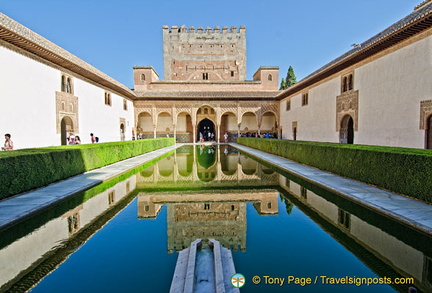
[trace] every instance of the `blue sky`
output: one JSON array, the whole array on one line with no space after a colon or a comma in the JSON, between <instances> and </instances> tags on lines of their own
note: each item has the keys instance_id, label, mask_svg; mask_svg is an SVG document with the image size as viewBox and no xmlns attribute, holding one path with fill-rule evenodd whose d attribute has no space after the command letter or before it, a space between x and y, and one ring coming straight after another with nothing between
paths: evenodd
<instances>
[{"instance_id":1,"label":"blue sky","mask_svg":"<svg viewBox=\"0 0 432 293\"><path fill-rule=\"evenodd\" d=\"M247 80L251 79L254 72L261 66L280 66L280 78L285 77L288 67L292 65L299 80L350 49L352 43L361 43L410 13L423 0L277 0L257 1L253 0L217 1L200 0L166 1L126 0L121 1L81 0L0 0L0 11L129 87L133 87L132 69L133 65L149 65L154 67L162 80L163 78L162 25L182 25L199 27L234 26L246 25L247 33Z\"/></svg>"}]
</instances>

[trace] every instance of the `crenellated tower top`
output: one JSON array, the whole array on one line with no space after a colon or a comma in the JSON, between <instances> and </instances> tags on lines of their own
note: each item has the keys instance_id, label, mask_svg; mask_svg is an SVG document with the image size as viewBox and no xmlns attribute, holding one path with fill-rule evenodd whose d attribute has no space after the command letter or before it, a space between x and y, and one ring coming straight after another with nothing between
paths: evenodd
<instances>
[{"instance_id":1,"label":"crenellated tower top","mask_svg":"<svg viewBox=\"0 0 432 293\"><path fill-rule=\"evenodd\" d=\"M171 34L192 33L199 33L203 34L204 33L209 34L232 33L243 33L243 35L246 31L246 27L242 24L237 30L237 26L231 26L231 28L230 28L226 26L222 27L222 29L218 26L213 27L207 26L205 29L202 27L195 28L194 26L189 27L189 28L184 25L180 26L172 25L171 28L167 25L165 25L161 28L163 28L163 33Z\"/></svg>"},{"instance_id":2,"label":"crenellated tower top","mask_svg":"<svg viewBox=\"0 0 432 293\"><path fill-rule=\"evenodd\" d=\"M221 29L219 26L211 27L178 26L174 25L170 27L164 24L163 28L164 68L164 80L193 81L244 81L246 78L246 27L243 25L239 27L234 26L228 27L224 25Z\"/></svg>"}]
</instances>

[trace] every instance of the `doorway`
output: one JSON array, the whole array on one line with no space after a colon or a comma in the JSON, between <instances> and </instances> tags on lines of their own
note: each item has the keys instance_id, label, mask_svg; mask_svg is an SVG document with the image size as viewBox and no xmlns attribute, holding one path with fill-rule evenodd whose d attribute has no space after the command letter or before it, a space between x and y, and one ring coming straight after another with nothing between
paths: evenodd
<instances>
[{"instance_id":1,"label":"doorway","mask_svg":"<svg viewBox=\"0 0 432 293\"><path fill-rule=\"evenodd\" d=\"M341 122L340 135L340 143L349 144L353 144L354 140L354 122L351 116L349 115L345 115L342 120Z\"/></svg>"},{"instance_id":2,"label":"doorway","mask_svg":"<svg viewBox=\"0 0 432 293\"><path fill-rule=\"evenodd\" d=\"M197 141L203 141L201 140L208 141L214 141L216 140L215 127L213 122L209 119L205 118L206 119L201 120L197 127L198 131L197 132Z\"/></svg>"},{"instance_id":3,"label":"doorway","mask_svg":"<svg viewBox=\"0 0 432 293\"><path fill-rule=\"evenodd\" d=\"M73 123L71 118L67 116L66 116L64 117L63 117L60 124L61 132L61 145L67 145L67 140L68 134L69 132L73 132Z\"/></svg>"},{"instance_id":4,"label":"doorway","mask_svg":"<svg viewBox=\"0 0 432 293\"><path fill-rule=\"evenodd\" d=\"M430 115L427 120L426 129L426 149L432 149L432 115Z\"/></svg>"}]
</instances>

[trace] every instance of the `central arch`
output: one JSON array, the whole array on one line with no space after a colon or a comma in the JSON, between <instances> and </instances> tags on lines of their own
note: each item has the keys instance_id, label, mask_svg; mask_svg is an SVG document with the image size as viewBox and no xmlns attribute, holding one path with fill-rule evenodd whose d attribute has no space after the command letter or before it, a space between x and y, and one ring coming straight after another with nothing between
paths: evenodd
<instances>
[{"instance_id":1,"label":"central arch","mask_svg":"<svg viewBox=\"0 0 432 293\"><path fill-rule=\"evenodd\" d=\"M207 118L201 120L198 125L197 128L197 141L200 141L201 137L201 135L205 142L206 141L213 141L216 139L215 126L214 122Z\"/></svg>"}]
</instances>

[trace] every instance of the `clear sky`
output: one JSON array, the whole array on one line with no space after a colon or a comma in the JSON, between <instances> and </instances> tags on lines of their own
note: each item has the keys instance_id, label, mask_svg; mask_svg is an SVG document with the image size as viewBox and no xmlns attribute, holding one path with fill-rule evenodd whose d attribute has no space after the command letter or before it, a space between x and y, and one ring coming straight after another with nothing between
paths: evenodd
<instances>
[{"instance_id":1,"label":"clear sky","mask_svg":"<svg viewBox=\"0 0 432 293\"><path fill-rule=\"evenodd\" d=\"M298 81L327 63L351 49L352 43L361 43L412 12L414 7L424 0L271 0L263 1L247 0L215 1L201 0L165 1L149 0L23 0L0 0L0 11L129 87L133 87L132 69L134 65L152 65L163 80L162 25L182 25L198 27L235 26L245 25L247 38L247 79L251 80L254 72L261 66L280 66L280 78L285 77L289 66L293 66Z\"/></svg>"}]
</instances>

